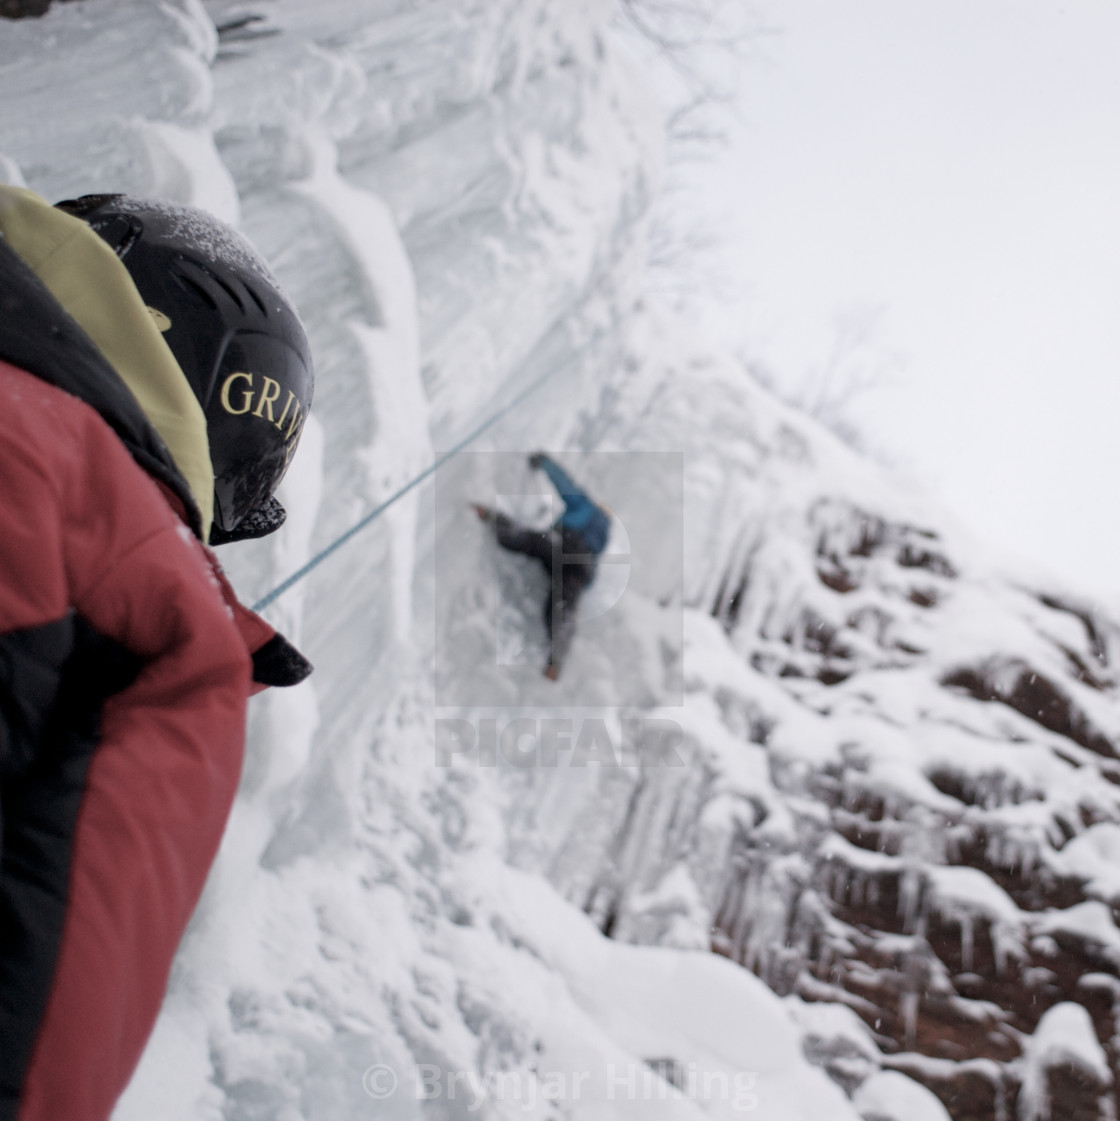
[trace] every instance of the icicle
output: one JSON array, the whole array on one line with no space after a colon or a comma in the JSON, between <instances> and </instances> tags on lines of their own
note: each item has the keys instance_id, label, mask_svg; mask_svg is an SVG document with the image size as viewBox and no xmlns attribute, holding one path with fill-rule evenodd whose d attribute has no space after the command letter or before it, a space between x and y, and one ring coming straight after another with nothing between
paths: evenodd
<instances>
[{"instance_id":1,"label":"icicle","mask_svg":"<svg viewBox=\"0 0 1120 1121\"><path fill-rule=\"evenodd\" d=\"M994 1121L1008 1121L1006 1085L1001 1073L997 1071L994 1081Z\"/></svg>"},{"instance_id":2,"label":"icicle","mask_svg":"<svg viewBox=\"0 0 1120 1121\"><path fill-rule=\"evenodd\" d=\"M915 990L901 992L900 997L900 1015L903 1021L904 1035L904 1046L908 1049L913 1049L916 1037L916 1026L920 1003L920 993Z\"/></svg>"},{"instance_id":3,"label":"icicle","mask_svg":"<svg viewBox=\"0 0 1120 1121\"><path fill-rule=\"evenodd\" d=\"M973 916L968 911L961 911L956 917L960 928L962 969L967 972L972 972L974 945L974 933Z\"/></svg>"},{"instance_id":4,"label":"icicle","mask_svg":"<svg viewBox=\"0 0 1120 1121\"><path fill-rule=\"evenodd\" d=\"M848 780L848 772L845 771L843 784L842 801L843 808L850 812L854 812L858 805L859 797L859 791L856 784Z\"/></svg>"},{"instance_id":5,"label":"icicle","mask_svg":"<svg viewBox=\"0 0 1120 1121\"><path fill-rule=\"evenodd\" d=\"M1051 1115L1048 1088L1047 1072L1040 1062L1027 1059L1020 1087L1019 1102L1019 1121L1049 1121Z\"/></svg>"},{"instance_id":6,"label":"icicle","mask_svg":"<svg viewBox=\"0 0 1120 1121\"><path fill-rule=\"evenodd\" d=\"M1011 870L1014 864L1015 854L1014 845L1009 835L999 823L987 826L990 830L985 847L985 861L995 868Z\"/></svg>"},{"instance_id":7,"label":"icicle","mask_svg":"<svg viewBox=\"0 0 1120 1121\"><path fill-rule=\"evenodd\" d=\"M922 900L923 873L919 866L911 864L905 868L900 880L899 893L899 910L903 918L903 928L906 933L913 933L920 914L919 908Z\"/></svg>"},{"instance_id":8,"label":"icicle","mask_svg":"<svg viewBox=\"0 0 1120 1121\"><path fill-rule=\"evenodd\" d=\"M1016 928L1010 929L1002 923L994 922L990 929L990 934L994 952L997 975L1006 973L1009 959L1013 958L1017 961L1022 961L1024 954L1020 930Z\"/></svg>"}]
</instances>

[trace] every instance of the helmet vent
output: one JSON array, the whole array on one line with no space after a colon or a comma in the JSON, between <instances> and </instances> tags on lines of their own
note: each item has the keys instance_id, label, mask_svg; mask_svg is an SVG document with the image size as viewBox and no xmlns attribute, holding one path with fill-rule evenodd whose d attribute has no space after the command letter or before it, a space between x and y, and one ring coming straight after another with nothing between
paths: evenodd
<instances>
[{"instance_id":1,"label":"helmet vent","mask_svg":"<svg viewBox=\"0 0 1120 1121\"><path fill-rule=\"evenodd\" d=\"M268 309L259 296L250 286L246 286L245 290L264 316L268 317Z\"/></svg>"},{"instance_id":2,"label":"helmet vent","mask_svg":"<svg viewBox=\"0 0 1120 1121\"><path fill-rule=\"evenodd\" d=\"M115 194L90 194L74 199L63 200L55 204L57 208L77 217L84 218L94 210L109 202L116 200L119 196Z\"/></svg>"},{"instance_id":3,"label":"helmet vent","mask_svg":"<svg viewBox=\"0 0 1120 1121\"><path fill-rule=\"evenodd\" d=\"M197 293L213 309L224 315L222 304L230 301L242 315L248 311L247 302L244 294L247 290L242 284L234 284L189 260L179 260L176 278L185 286Z\"/></svg>"},{"instance_id":4,"label":"helmet vent","mask_svg":"<svg viewBox=\"0 0 1120 1121\"><path fill-rule=\"evenodd\" d=\"M222 278L217 276L211 276L210 279L228 295L243 313L246 309L246 302L240 292Z\"/></svg>"},{"instance_id":5,"label":"helmet vent","mask_svg":"<svg viewBox=\"0 0 1120 1121\"><path fill-rule=\"evenodd\" d=\"M218 310L218 304L210 293L202 286L183 273L179 273L176 278L185 287L190 289L196 294L213 310Z\"/></svg>"}]
</instances>

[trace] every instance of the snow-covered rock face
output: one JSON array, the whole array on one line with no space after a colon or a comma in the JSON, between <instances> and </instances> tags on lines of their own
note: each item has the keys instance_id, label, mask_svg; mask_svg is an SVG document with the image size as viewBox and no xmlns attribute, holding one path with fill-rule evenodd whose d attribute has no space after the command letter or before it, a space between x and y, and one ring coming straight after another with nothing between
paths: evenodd
<instances>
[{"instance_id":1,"label":"snow-covered rock face","mask_svg":"<svg viewBox=\"0 0 1120 1121\"><path fill-rule=\"evenodd\" d=\"M641 70L612 29L607 0L165 0L62 3L40 20L0 24L0 170L52 198L111 189L205 206L240 227L264 253L305 317L320 372L313 415L282 491L290 521L272 540L227 549L229 571L247 601L264 593L478 429L468 454L452 458L268 609L318 666L311 683L254 701L243 787L222 854L179 958L162 1018L117 1120L479 1117L852 1119L1105 1117L1115 1115L1114 1005L1120 990L1119 627L1073 593L994 557L946 517L771 397L642 292L643 239L663 160L660 120ZM494 497L487 465L539 447L551 449L615 511L614 549L636 549L615 604L584 624L560 684L541 681L538 574L496 551L463 502ZM501 493L528 513L538 486L521 465ZM515 669L478 654L493 635ZM528 720L528 754L503 733Z\"/></svg>"},{"instance_id":2,"label":"snow-covered rock face","mask_svg":"<svg viewBox=\"0 0 1120 1121\"><path fill-rule=\"evenodd\" d=\"M710 929L712 949L742 963L792 1000L837 1001L860 1014L883 1067L906 1073L934 1091L954 1118L1042 1116L1065 1076L1048 1068L1047 1049L1023 1050L1044 1011L1064 1001L1079 1007L1098 1041L1072 1073L1094 1072L1079 1094L1085 1118L1111 1108L1117 1056L1112 1043L1120 943L1113 916L1120 899L1109 859L1120 812L1116 625L1076 597L1032 576L1017 578L943 514L877 475L836 444L741 380L732 365L694 362L688 380L666 377L642 415L641 437L657 431L688 448L685 689L680 770L651 769L617 782L610 829L590 801L538 867L616 939L686 946L688 933ZM846 1087L867 1078L866 1060L809 1033L809 1051ZM644 369L688 370L690 348L661 335L640 361ZM878 1091L853 1099L866 1116L885 1116ZM548 777L536 789L543 803L554 797ZM539 831L524 794L518 811Z\"/></svg>"}]
</instances>

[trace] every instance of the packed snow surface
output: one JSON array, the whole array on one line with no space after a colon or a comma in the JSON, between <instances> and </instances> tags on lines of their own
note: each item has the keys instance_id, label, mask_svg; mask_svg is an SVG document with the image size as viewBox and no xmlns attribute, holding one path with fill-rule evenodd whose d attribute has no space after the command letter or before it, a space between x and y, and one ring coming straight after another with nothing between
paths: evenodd
<instances>
[{"instance_id":1,"label":"packed snow surface","mask_svg":"<svg viewBox=\"0 0 1120 1121\"><path fill-rule=\"evenodd\" d=\"M456 449L425 485L412 488L267 611L318 667L310 682L254 701L242 788L217 865L178 958L161 1019L115 1121L340 1121L351 1118L726 1118L938 1120L949 1115L933 1091L950 1059L886 1063L886 1053L921 1050L923 1010L934 998L1011 1049L1027 1037L1023 1103L1044 1103L1043 1069L1061 1045L1104 1086L1113 1079L1088 1011L1066 998L1036 1024L1005 1030L993 1003L964 996L990 954L992 975L1041 977L1065 940L1090 948L1102 976L1120 962L1111 906L1118 898L1117 629L1069 591L971 539L948 516L773 398L646 291L644 250L665 161L665 126L643 57L597 0L163 0L77 0L34 20L0 23L0 172L53 199L109 190L206 208L242 230L302 312L319 368L314 411L281 492L290 520L272 540L229 547L223 557L243 598L251 603ZM546 521L553 497L524 455L548 449L613 510L612 540L561 682L543 680L542 574L497 549L466 505L473 500ZM1081 885L1056 908L1031 895L1049 883ZM1004 1055L976 1059L987 1077Z\"/></svg>"}]
</instances>

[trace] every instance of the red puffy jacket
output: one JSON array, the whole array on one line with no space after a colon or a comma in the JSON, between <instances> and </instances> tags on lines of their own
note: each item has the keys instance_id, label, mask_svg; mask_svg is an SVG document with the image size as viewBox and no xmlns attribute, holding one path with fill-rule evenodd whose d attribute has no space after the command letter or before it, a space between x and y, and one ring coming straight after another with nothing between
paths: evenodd
<instances>
[{"instance_id":1,"label":"red puffy jacket","mask_svg":"<svg viewBox=\"0 0 1120 1121\"><path fill-rule=\"evenodd\" d=\"M0 238L0 1121L104 1121L128 1081L158 1014L173 956L219 844L240 773L248 697L257 687L298 681L310 669L267 624L237 604L211 554L197 539L189 489L128 391L82 332Z\"/></svg>"}]
</instances>

